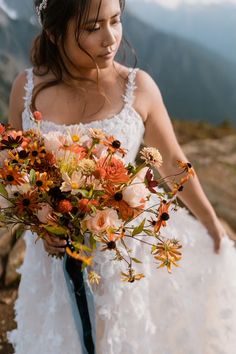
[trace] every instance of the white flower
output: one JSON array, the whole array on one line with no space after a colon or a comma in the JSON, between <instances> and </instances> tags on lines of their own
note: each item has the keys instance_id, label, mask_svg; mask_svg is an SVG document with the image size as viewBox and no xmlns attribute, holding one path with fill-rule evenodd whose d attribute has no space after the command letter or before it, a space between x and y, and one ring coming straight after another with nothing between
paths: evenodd
<instances>
[{"instance_id":1,"label":"white flower","mask_svg":"<svg viewBox=\"0 0 236 354\"><path fill-rule=\"evenodd\" d=\"M121 224L121 222L119 219L117 212L113 209L111 209L107 208L107 209L97 211L95 215L96 216L87 216L84 221L85 221L87 228L91 231L95 233L100 233L111 227L112 228L119 228Z\"/></svg>"},{"instance_id":2,"label":"white flower","mask_svg":"<svg viewBox=\"0 0 236 354\"><path fill-rule=\"evenodd\" d=\"M14 193L26 194L26 193L30 191L32 187L31 186L29 183L26 183L22 184L18 186L14 185L10 185L6 186L6 189L8 193L9 198L13 198L14 197ZM27 178L26 176L25 178Z\"/></svg>"},{"instance_id":3,"label":"white flower","mask_svg":"<svg viewBox=\"0 0 236 354\"><path fill-rule=\"evenodd\" d=\"M150 194L149 190L147 189L142 180L139 177L134 179L132 184L127 187L122 191L123 199L129 206L134 208L142 206L147 200Z\"/></svg>"},{"instance_id":4,"label":"white flower","mask_svg":"<svg viewBox=\"0 0 236 354\"><path fill-rule=\"evenodd\" d=\"M105 135L106 136L104 132L102 130L94 128L90 128L89 130L90 136L94 139L100 140L105 139Z\"/></svg>"},{"instance_id":5,"label":"white flower","mask_svg":"<svg viewBox=\"0 0 236 354\"><path fill-rule=\"evenodd\" d=\"M41 206L41 209L38 210L36 216L38 217L39 221L45 224L47 223L50 216L53 210L51 206L47 203L40 203L39 206Z\"/></svg>"},{"instance_id":6,"label":"white flower","mask_svg":"<svg viewBox=\"0 0 236 354\"><path fill-rule=\"evenodd\" d=\"M69 145L73 144L74 143L80 143L80 144L88 138L84 133L84 129L79 125L73 125L68 127L66 133L67 131L67 136Z\"/></svg>"},{"instance_id":7,"label":"white flower","mask_svg":"<svg viewBox=\"0 0 236 354\"><path fill-rule=\"evenodd\" d=\"M82 187L84 183L84 179L82 174L81 171L74 171L71 176L71 177L66 173L62 173L62 177L64 181L61 186L60 188L62 192L70 192L74 195L78 193L80 188Z\"/></svg>"},{"instance_id":8,"label":"white flower","mask_svg":"<svg viewBox=\"0 0 236 354\"><path fill-rule=\"evenodd\" d=\"M12 206L12 205L7 199L0 195L0 209L10 208L8 207Z\"/></svg>"},{"instance_id":9,"label":"white flower","mask_svg":"<svg viewBox=\"0 0 236 354\"><path fill-rule=\"evenodd\" d=\"M59 132L53 132L55 131L47 133L43 136L44 138L44 142L47 153L48 152L52 153L58 158L62 157L64 155L64 151L62 149L65 143L66 145L67 143L66 138Z\"/></svg>"},{"instance_id":10,"label":"white flower","mask_svg":"<svg viewBox=\"0 0 236 354\"><path fill-rule=\"evenodd\" d=\"M145 147L141 150L140 155L141 155L141 159L145 161L146 164L159 168L162 164L163 162L162 157L158 149L151 147Z\"/></svg>"},{"instance_id":11,"label":"white flower","mask_svg":"<svg viewBox=\"0 0 236 354\"><path fill-rule=\"evenodd\" d=\"M84 175L90 175L94 172L96 168L96 164L93 160L89 159L83 159L79 161L78 166L78 167Z\"/></svg>"}]
</instances>

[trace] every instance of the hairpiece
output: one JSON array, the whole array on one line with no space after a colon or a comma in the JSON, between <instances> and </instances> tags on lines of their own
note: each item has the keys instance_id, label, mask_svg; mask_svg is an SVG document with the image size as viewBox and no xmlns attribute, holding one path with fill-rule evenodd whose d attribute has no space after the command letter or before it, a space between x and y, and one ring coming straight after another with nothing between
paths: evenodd
<instances>
[{"instance_id":1,"label":"hairpiece","mask_svg":"<svg viewBox=\"0 0 236 354\"><path fill-rule=\"evenodd\" d=\"M39 6L36 6L36 12L40 23L42 26L41 18L41 14L43 10L46 10L48 4L48 0L42 0L42 1Z\"/></svg>"}]
</instances>

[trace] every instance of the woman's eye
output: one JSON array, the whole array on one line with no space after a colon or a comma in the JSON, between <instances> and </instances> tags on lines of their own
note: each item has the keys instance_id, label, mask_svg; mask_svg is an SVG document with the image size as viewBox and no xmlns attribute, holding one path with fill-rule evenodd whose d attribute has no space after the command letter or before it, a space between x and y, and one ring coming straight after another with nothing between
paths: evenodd
<instances>
[{"instance_id":1,"label":"woman's eye","mask_svg":"<svg viewBox=\"0 0 236 354\"><path fill-rule=\"evenodd\" d=\"M94 26L96 27L92 26L94 27L88 28L85 30L89 32L94 32L99 30L101 28L98 26Z\"/></svg>"},{"instance_id":2,"label":"woman's eye","mask_svg":"<svg viewBox=\"0 0 236 354\"><path fill-rule=\"evenodd\" d=\"M121 18L118 18L114 20L112 24L115 25L121 23Z\"/></svg>"}]
</instances>

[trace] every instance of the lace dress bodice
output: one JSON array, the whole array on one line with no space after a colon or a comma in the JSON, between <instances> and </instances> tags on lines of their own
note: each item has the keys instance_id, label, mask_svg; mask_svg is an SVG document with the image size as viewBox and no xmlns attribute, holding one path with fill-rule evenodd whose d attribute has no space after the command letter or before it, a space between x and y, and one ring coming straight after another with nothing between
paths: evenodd
<instances>
[{"instance_id":1,"label":"lace dress bodice","mask_svg":"<svg viewBox=\"0 0 236 354\"><path fill-rule=\"evenodd\" d=\"M124 147L128 150L128 154L126 156L126 161L128 162L134 161L140 146L142 142L145 129L143 121L141 117L133 107L134 95L136 87L135 80L138 69L129 69L128 79L125 92L122 98L123 98L124 103L123 107L119 113L111 117L100 120L92 121L88 123L80 123L71 125L59 124L44 119L41 123L41 129L43 133L47 133L50 131L59 131L64 132L69 128L78 126L80 129L95 128L101 129L110 135L113 135L121 141L123 147ZM33 70L31 68L26 70L27 76L27 81L25 87L26 94L24 100L24 110L22 114L22 120L23 130L27 130L36 127L35 123L31 118L32 114L30 108L34 85Z\"/></svg>"}]
</instances>

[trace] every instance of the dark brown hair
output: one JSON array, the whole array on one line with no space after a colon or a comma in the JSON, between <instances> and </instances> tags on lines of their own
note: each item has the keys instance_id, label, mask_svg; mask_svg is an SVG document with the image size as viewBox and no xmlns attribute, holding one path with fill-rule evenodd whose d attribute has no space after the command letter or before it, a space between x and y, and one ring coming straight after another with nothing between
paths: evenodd
<instances>
[{"instance_id":1,"label":"dark brown hair","mask_svg":"<svg viewBox=\"0 0 236 354\"><path fill-rule=\"evenodd\" d=\"M63 81L63 73L65 73L68 77L79 80L79 78L74 77L67 67L62 57L58 44L60 41L63 54L69 62L73 65L68 57L64 48L64 43L67 32L69 21L73 18L75 18L77 23L75 36L80 47L79 38L82 27L88 18L92 0L48 0L47 8L41 11L41 18L42 28L41 32L34 41L31 54L31 59L34 69L34 74L38 76L43 76L50 72L52 72L55 77L55 79L37 85L34 90L32 102L32 110L36 109L35 105L36 97L42 90L55 85ZM119 0L121 9L122 13L125 6L125 0ZM130 47L127 41L123 38L121 48L125 48L124 43ZM35 0L35 7L39 6L43 0ZM100 1L98 8L97 18L98 18L102 0ZM125 53L122 57L125 58Z\"/></svg>"}]
</instances>

